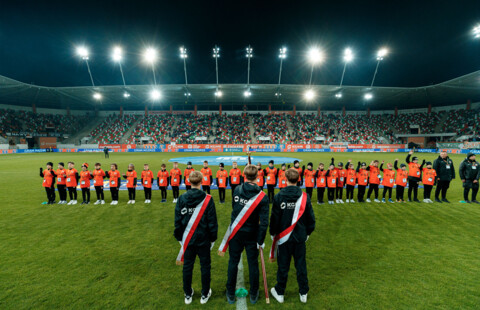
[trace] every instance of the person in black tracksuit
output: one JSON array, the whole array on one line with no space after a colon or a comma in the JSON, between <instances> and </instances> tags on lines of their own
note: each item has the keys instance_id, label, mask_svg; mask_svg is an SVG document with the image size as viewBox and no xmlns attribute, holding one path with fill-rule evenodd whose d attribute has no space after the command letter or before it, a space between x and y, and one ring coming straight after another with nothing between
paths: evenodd
<instances>
[{"instance_id":1,"label":"person in black tracksuit","mask_svg":"<svg viewBox=\"0 0 480 310\"><path fill-rule=\"evenodd\" d=\"M471 203L471 202L479 204L480 202L477 201L476 198L479 188L480 170L480 165L476 162L475 154L469 153L466 158L461 164L459 170L459 176L462 181L464 189L464 201L467 203ZM468 200L470 188L472 191L472 201Z\"/></svg>"},{"instance_id":2,"label":"person in black tracksuit","mask_svg":"<svg viewBox=\"0 0 480 310\"><path fill-rule=\"evenodd\" d=\"M109 151L108 147L104 147L104 154L105 158L109 158Z\"/></svg>"},{"instance_id":3,"label":"person in black tracksuit","mask_svg":"<svg viewBox=\"0 0 480 310\"><path fill-rule=\"evenodd\" d=\"M437 177L435 195L435 202L450 202L446 198L447 191L449 187L451 180L455 178L455 171L453 161L448 157L447 152L442 151L437 159L433 162L433 169L437 172ZM442 198L440 201L440 194L441 193Z\"/></svg>"},{"instance_id":4,"label":"person in black tracksuit","mask_svg":"<svg viewBox=\"0 0 480 310\"><path fill-rule=\"evenodd\" d=\"M57 184L57 188L59 193L60 199L60 203L66 202L67 196L67 192L66 185L64 184ZM58 167L59 170L61 170L65 173L64 167L64 163L63 162L59 162Z\"/></svg>"},{"instance_id":5,"label":"person in black tracksuit","mask_svg":"<svg viewBox=\"0 0 480 310\"><path fill-rule=\"evenodd\" d=\"M306 302L306 296L309 290L307 273L306 258L306 242L315 228L315 218L310 199L307 194L307 201L304 213L298 221L288 240L278 247L277 262L278 266L277 277L277 284L271 290L272 295L277 299L283 301L291 259L293 256L297 275L297 280L299 287L299 294L305 298L302 302ZM287 178L287 187L283 189L275 196L272 209L270 221L270 233L272 237L282 232L291 225L295 207L295 202L299 199L302 194L302 190L295 185L298 179L298 172L289 169L286 174Z\"/></svg>"},{"instance_id":6,"label":"person in black tracksuit","mask_svg":"<svg viewBox=\"0 0 480 310\"><path fill-rule=\"evenodd\" d=\"M211 277L211 257L210 252L217 238L218 226L215 205L212 197L194 233L191 238L184 255L183 276L183 288L186 299L192 297L194 292L191 285L192 281L192 274L196 257L197 255L200 261L202 290L202 299L211 295L210 283ZM206 193L201 190L202 173L195 171L190 174L189 178L192 185L191 189L180 196L176 204L175 211L175 223L174 236L181 245L184 232L190 219L196 208L206 197Z\"/></svg>"},{"instance_id":7,"label":"person in black tracksuit","mask_svg":"<svg viewBox=\"0 0 480 310\"><path fill-rule=\"evenodd\" d=\"M229 250L228 277L226 286L227 290L227 301L232 305L235 301L235 292L237 280L238 266L243 251L245 248L249 269L250 295L250 301L255 304L259 295L259 271L258 262L259 248L264 248L264 240L268 228L269 206L268 196L266 194L246 221L229 243ZM248 165L244 171L245 176L244 183L238 186L235 190L232 202L232 207L231 222L233 222L244 207L246 202L259 193L261 189L256 183L258 171L254 165Z\"/></svg>"},{"instance_id":8,"label":"person in black tracksuit","mask_svg":"<svg viewBox=\"0 0 480 310\"><path fill-rule=\"evenodd\" d=\"M421 181L421 171L420 169L420 174L417 176L413 176L409 175L408 178L408 199L409 201L420 202L418 199L418 190L419 184ZM410 170L411 168L409 164L414 163L418 164L418 157L414 156L412 157L412 161L410 161L410 159L414 151L410 151L406 158L406 162L409 167ZM413 201L412 198L412 191L413 193Z\"/></svg>"}]
</instances>

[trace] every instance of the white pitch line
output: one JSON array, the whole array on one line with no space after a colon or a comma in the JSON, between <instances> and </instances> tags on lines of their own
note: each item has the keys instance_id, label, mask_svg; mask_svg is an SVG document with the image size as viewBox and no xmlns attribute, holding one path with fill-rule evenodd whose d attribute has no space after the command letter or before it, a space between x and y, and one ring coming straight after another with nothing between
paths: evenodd
<instances>
[{"instance_id":1,"label":"white pitch line","mask_svg":"<svg viewBox=\"0 0 480 310\"><path fill-rule=\"evenodd\" d=\"M243 259L243 254L242 254L238 265L237 282L236 289L241 288L245 288L244 276ZM237 297L236 305L236 309L241 310L246 310L247 306L246 297L240 297L242 298Z\"/></svg>"}]
</instances>

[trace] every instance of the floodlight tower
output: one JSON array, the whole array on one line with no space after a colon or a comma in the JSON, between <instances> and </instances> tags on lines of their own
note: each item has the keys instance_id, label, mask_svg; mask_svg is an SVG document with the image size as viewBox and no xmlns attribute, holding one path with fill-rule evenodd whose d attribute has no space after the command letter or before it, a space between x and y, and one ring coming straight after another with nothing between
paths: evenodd
<instances>
[{"instance_id":1,"label":"floodlight tower","mask_svg":"<svg viewBox=\"0 0 480 310\"><path fill-rule=\"evenodd\" d=\"M93 87L95 87L95 86L92 74L90 68L88 60L89 60L89 49L84 46L79 46L81 47L77 47L76 51L78 56L80 56L82 60L84 60L86 64L91 81Z\"/></svg>"},{"instance_id":2,"label":"floodlight tower","mask_svg":"<svg viewBox=\"0 0 480 310\"><path fill-rule=\"evenodd\" d=\"M246 55L248 68L247 73L247 89L244 93L245 98L246 97L250 97L251 94L250 89L250 82L249 84L250 78L250 65L251 59L253 56L253 48L249 45L246 49Z\"/></svg>"},{"instance_id":3,"label":"floodlight tower","mask_svg":"<svg viewBox=\"0 0 480 310\"><path fill-rule=\"evenodd\" d=\"M281 83L281 77L282 71L283 61L287 56L287 48L285 47L283 47L279 49L279 53L280 65L279 74L278 85L282 84Z\"/></svg>"},{"instance_id":4,"label":"floodlight tower","mask_svg":"<svg viewBox=\"0 0 480 310\"><path fill-rule=\"evenodd\" d=\"M157 85L155 71L155 64L158 58L158 55L157 50L151 47L149 47L144 51L143 58L145 62L151 65L152 73L153 73L154 83L155 87Z\"/></svg>"},{"instance_id":5,"label":"floodlight tower","mask_svg":"<svg viewBox=\"0 0 480 310\"><path fill-rule=\"evenodd\" d=\"M126 90L126 84L125 80L122 66L123 56L123 49L119 46L115 46L112 51L112 57L113 61L119 64L119 66L123 83L124 87L124 91L125 89L123 96L126 100L127 99L131 96L130 95Z\"/></svg>"},{"instance_id":6,"label":"floodlight tower","mask_svg":"<svg viewBox=\"0 0 480 310\"><path fill-rule=\"evenodd\" d=\"M354 57L353 54L352 50L350 48L346 48L344 51L343 59L344 63L344 66L342 74L340 83L339 88L340 91L335 94L335 97L338 99L342 98L343 95L341 91L343 83L344 77L346 70L347 64L352 61Z\"/></svg>"},{"instance_id":7,"label":"floodlight tower","mask_svg":"<svg viewBox=\"0 0 480 310\"><path fill-rule=\"evenodd\" d=\"M472 32L475 39L479 39L480 37L480 24L478 24L473 28Z\"/></svg>"},{"instance_id":8,"label":"floodlight tower","mask_svg":"<svg viewBox=\"0 0 480 310\"><path fill-rule=\"evenodd\" d=\"M220 49L216 44L215 47L213 49L213 58L215 59L216 71L216 86L215 97L220 97L222 96L222 92L219 90L219 86L218 67L218 59L220 56L220 52L219 54Z\"/></svg>"},{"instance_id":9,"label":"floodlight tower","mask_svg":"<svg viewBox=\"0 0 480 310\"><path fill-rule=\"evenodd\" d=\"M388 53L388 49L386 48L381 48L377 53L377 58L376 56L377 63L375 71L373 77L370 87L372 87L374 83L378 70L380 62L385 58Z\"/></svg>"},{"instance_id":10,"label":"floodlight tower","mask_svg":"<svg viewBox=\"0 0 480 310\"><path fill-rule=\"evenodd\" d=\"M188 85L187 72L186 62L186 58L188 58L187 49L185 47L181 47L180 50L180 56L183 60L184 65L185 83L185 85Z\"/></svg>"},{"instance_id":11,"label":"floodlight tower","mask_svg":"<svg viewBox=\"0 0 480 310\"><path fill-rule=\"evenodd\" d=\"M310 78L309 81L309 85L313 84L312 83L313 73L314 67L322 62L323 62L324 58L323 52L318 48L317 47L314 47L310 48L307 54L308 60L311 64L312 65L311 70Z\"/></svg>"}]
</instances>

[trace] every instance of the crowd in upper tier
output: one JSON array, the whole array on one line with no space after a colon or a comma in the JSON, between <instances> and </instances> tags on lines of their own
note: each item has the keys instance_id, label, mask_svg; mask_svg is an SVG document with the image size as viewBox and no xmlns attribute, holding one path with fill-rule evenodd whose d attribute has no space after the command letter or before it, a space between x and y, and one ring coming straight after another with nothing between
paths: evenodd
<instances>
[{"instance_id":1,"label":"crowd in upper tier","mask_svg":"<svg viewBox=\"0 0 480 310\"><path fill-rule=\"evenodd\" d=\"M397 134L418 133L422 134L443 133L455 133L454 139L463 135L477 135L480 128L480 109L466 110L456 110L426 113L427 112L390 114L358 114L324 113L320 115L316 113L291 115L287 114L248 114L242 113L231 115L214 113L180 114L126 115L122 116L114 115L96 119L91 116L71 116L55 114L48 114L9 110L0 110L0 135L7 138L7 133L39 133L74 134L87 129L89 124L96 123L87 135L90 139L89 143L155 143L160 144L173 142L185 144L196 143L216 143L233 144L256 143L281 144L288 143L311 144L315 143L346 142L354 144L391 143L406 143Z\"/></svg>"}]
</instances>

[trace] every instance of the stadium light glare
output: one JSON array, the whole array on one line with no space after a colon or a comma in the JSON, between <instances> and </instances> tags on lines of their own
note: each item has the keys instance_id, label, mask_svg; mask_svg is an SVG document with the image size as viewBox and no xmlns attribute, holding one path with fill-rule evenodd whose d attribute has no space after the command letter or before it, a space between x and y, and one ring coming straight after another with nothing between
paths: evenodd
<instances>
[{"instance_id":1,"label":"stadium light glare","mask_svg":"<svg viewBox=\"0 0 480 310\"><path fill-rule=\"evenodd\" d=\"M244 91L243 96L247 98L251 96L251 92L248 88L248 90Z\"/></svg>"},{"instance_id":2,"label":"stadium light glare","mask_svg":"<svg viewBox=\"0 0 480 310\"><path fill-rule=\"evenodd\" d=\"M220 98L224 95L223 94L221 90L216 90L215 93L215 97Z\"/></svg>"},{"instance_id":3,"label":"stadium light glare","mask_svg":"<svg viewBox=\"0 0 480 310\"><path fill-rule=\"evenodd\" d=\"M343 96L344 95L340 92L338 93L336 93L335 96L337 99L341 99Z\"/></svg>"},{"instance_id":4,"label":"stadium light glare","mask_svg":"<svg viewBox=\"0 0 480 310\"><path fill-rule=\"evenodd\" d=\"M124 92L123 95L124 98L127 99L131 96L130 95L128 92Z\"/></svg>"},{"instance_id":5,"label":"stadium light glare","mask_svg":"<svg viewBox=\"0 0 480 310\"><path fill-rule=\"evenodd\" d=\"M354 57L353 52L350 48L346 48L344 51L344 56L343 58L346 63L348 63L352 61Z\"/></svg>"},{"instance_id":6,"label":"stadium light glare","mask_svg":"<svg viewBox=\"0 0 480 310\"><path fill-rule=\"evenodd\" d=\"M316 93L311 89L309 89L305 91L304 96L305 100L307 101L311 101L316 97Z\"/></svg>"},{"instance_id":7,"label":"stadium light glare","mask_svg":"<svg viewBox=\"0 0 480 310\"><path fill-rule=\"evenodd\" d=\"M373 94L371 93L367 93L364 95L364 99L366 100L370 100L373 99Z\"/></svg>"},{"instance_id":8,"label":"stadium light glare","mask_svg":"<svg viewBox=\"0 0 480 310\"><path fill-rule=\"evenodd\" d=\"M220 52L219 54L220 48L216 46L213 48L213 57L215 58L219 58L220 56Z\"/></svg>"},{"instance_id":9,"label":"stadium light glare","mask_svg":"<svg viewBox=\"0 0 480 310\"><path fill-rule=\"evenodd\" d=\"M281 59L285 59L287 57L286 52L287 52L287 48L285 47L283 47L279 49L279 58Z\"/></svg>"},{"instance_id":10,"label":"stadium light glare","mask_svg":"<svg viewBox=\"0 0 480 310\"><path fill-rule=\"evenodd\" d=\"M159 90L155 89L153 89L150 93L150 97L153 101L157 101L161 98L161 94Z\"/></svg>"},{"instance_id":11,"label":"stadium light glare","mask_svg":"<svg viewBox=\"0 0 480 310\"><path fill-rule=\"evenodd\" d=\"M152 64L156 62L158 57L157 50L153 48L150 47L146 49L143 54L144 61L148 62L148 63Z\"/></svg>"},{"instance_id":12,"label":"stadium light glare","mask_svg":"<svg viewBox=\"0 0 480 310\"><path fill-rule=\"evenodd\" d=\"M480 38L480 24L477 24L473 29L472 32L475 39Z\"/></svg>"},{"instance_id":13,"label":"stadium light glare","mask_svg":"<svg viewBox=\"0 0 480 310\"><path fill-rule=\"evenodd\" d=\"M78 56L80 56L82 59L87 60L89 59L89 50L84 46L79 46L81 47L77 47L76 51Z\"/></svg>"},{"instance_id":14,"label":"stadium light glare","mask_svg":"<svg viewBox=\"0 0 480 310\"><path fill-rule=\"evenodd\" d=\"M184 47L180 47L180 57L183 59L188 58L187 49Z\"/></svg>"},{"instance_id":15,"label":"stadium light glare","mask_svg":"<svg viewBox=\"0 0 480 310\"><path fill-rule=\"evenodd\" d=\"M320 63L323 62L324 58L323 52L318 48L317 47L313 47L311 48L310 48L307 54L307 57L309 61L312 65L315 65Z\"/></svg>"},{"instance_id":16,"label":"stadium light glare","mask_svg":"<svg viewBox=\"0 0 480 310\"><path fill-rule=\"evenodd\" d=\"M93 98L96 100L100 100L102 99L102 95L99 93L97 92L93 94Z\"/></svg>"},{"instance_id":17,"label":"stadium light glare","mask_svg":"<svg viewBox=\"0 0 480 310\"><path fill-rule=\"evenodd\" d=\"M379 60L379 61L384 59L384 58L388 53L388 49L386 48L381 48L377 53L377 58L375 59Z\"/></svg>"},{"instance_id":18,"label":"stadium light glare","mask_svg":"<svg viewBox=\"0 0 480 310\"><path fill-rule=\"evenodd\" d=\"M253 48L250 46L249 45L246 49L246 57L249 58L253 57Z\"/></svg>"},{"instance_id":19,"label":"stadium light glare","mask_svg":"<svg viewBox=\"0 0 480 310\"><path fill-rule=\"evenodd\" d=\"M112 56L113 61L118 62L122 61L123 57L123 51L121 47L117 46L116 45L113 49Z\"/></svg>"}]
</instances>

